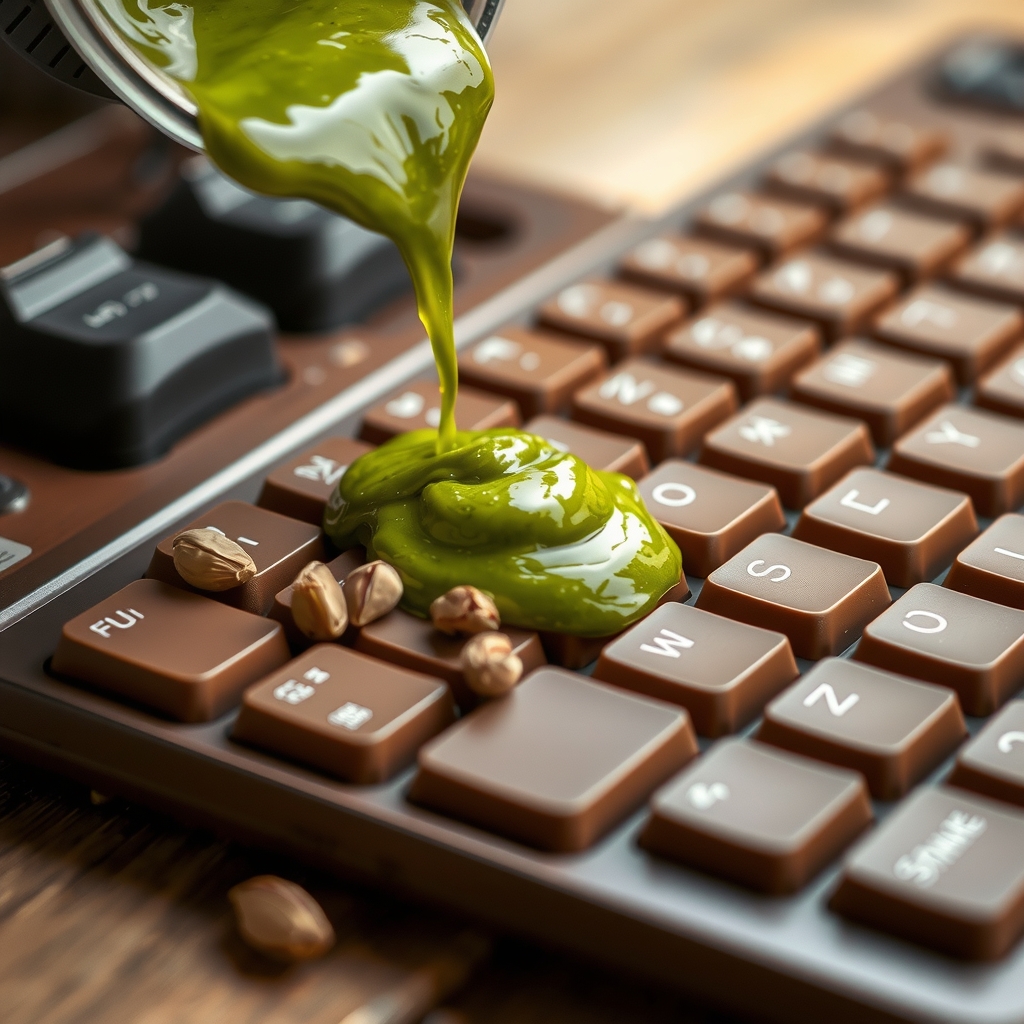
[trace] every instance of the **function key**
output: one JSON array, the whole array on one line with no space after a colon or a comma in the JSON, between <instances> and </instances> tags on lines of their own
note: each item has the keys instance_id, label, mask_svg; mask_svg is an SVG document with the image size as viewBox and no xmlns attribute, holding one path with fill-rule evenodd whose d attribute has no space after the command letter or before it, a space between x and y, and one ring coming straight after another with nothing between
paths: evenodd
<instances>
[{"instance_id":1,"label":"function key","mask_svg":"<svg viewBox=\"0 0 1024 1024\"><path fill-rule=\"evenodd\" d=\"M680 297L617 281L591 280L568 286L542 305L539 312L540 321L545 326L601 342L612 362L653 349L666 329L684 317L688 304Z\"/></svg>"},{"instance_id":2,"label":"function key","mask_svg":"<svg viewBox=\"0 0 1024 1024\"><path fill-rule=\"evenodd\" d=\"M382 783L413 761L420 746L455 721L454 706L449 688L440 680L389 665L333 644L317 645L246 691L231 737L320 770L344 781L361 784Z\"/></svg>"},{"instance_id":3,"label":"function key","mask_svg":"<svg viewBox=\"0 0 1024 1024\"><path fill-rule=\"evenodd\" d=\"M819 324L830 339L855 332L875 313L895 296L899 287L899 280L893 273L864 267L817 253L807 253L790 258L773 269L763 272L754 282L750 298L759 304L778 311L806 318Z\"/></svg>"},{"instance_id":4,"label":"function key","mask_svg":"<svg viewBox=\"0 0 1024 1024\"><path fill-rule=\"evenodd\" d=\"M786 635L741 623L680 603L664 604L603 649L592 677L687 708L698 734L713 737L736 731L758 714L767 701L795 679L799 673Z\"/></svg>"},{"instance_id":5,"label":"function key","mask_svg":"<svg viewBox=\"0 0 1024 1024\"><path fill-rule=\"evenodd\" d=\"M296 626L292 613L293 583L287 586L275 595L273 605L268 614L270 618L280 622L290 646L295 651L300 651L310 646L312 642ZM342 584L349 573L365 562L364 548L358 546L344 552L334 559L327 563L327 567L337 581Z\"/></svg>"},{"instance_id":6,"label":"function key","mask_svg":"<svg viewBox=\"0 0 1024 1024\"><path fill-rule=\"evenodd\" d=\"M952 789L922 788L894 811L847 859L839 887L830 902L831 909L847 917L952 955L977 960L993 960L1003 955L1017 940L1024 926L1024 863L1018 854L1024 841L1024 817L1005 806Z\"/></svg>"},{"instance_id":7,"label":"function key","mask_svg":"<svg viewBox=\"0 0 1024 1024\"><path fill-rule=\"evenodd\" d=\"M956 689L965 713L980 716L990 715L1024 684L1024 612L923 582L912 588L866 628L854 656L857 660Z\"/></svg>"},{"instance_id":8,"label":"function key","mask_svg":"<svg viewBox=\"0 0 1024 1024\"><path fill-rule=\"evenodd\" d=\"M918 682L845 659L829 659L819 663L795 685L769 704L756 738L762 741L862 773L875 799L897 800L953 752L968 733L956 694L947 688Z\"/></svg>"},{"instance_id":9,"label":"function key","mask_svg":"<svg viewBox=\"0 0 1024 1024\"><path fill-rule=\"evenodd\" d=\"M979 531L970 497L965 494L918 483L870 467L852 471L838 484L803 510L793 533L798 539L879 563L890 586L907 587L933 579Z\"/></svg>"},{"instance_id":10,"label":"function key","mask_svg":"<svg viewBox=\"0 0 1024 1024\"><path fill-rule=\"evenodd\" d=\"M766 177L766 184L769 189L798 201L823 204L836 213L849 212L877 198L889 189L890 177L877 166L840 159L830 155L803 150L789 153L778 159L771 167Z\"/></svg>"},{"instance_id":11,"label":"function key","mask_svg":"<svg viewBox=\"0 0 1024 1024\"><path fill-rule=\"evenodd\" d=\"M625 692L560 669L541 669L503 697L477 709L419 751L419 770L408 795L412 801L538 848L562 853L586 849L645 800L651 791L695 756L698 750L691 723L684 709Z\"/></svg>"},{"instance_id":12,"label":"function key","mask_svg":"<svg viewBox=\"0 0 1024 1024\"><path fill-rule=\"evenodd\" d=\"M878 339L896 347L945 360L951 364L959 384L970 384L1004 355L1024 330L1024 316L1014 307L955 293L940 287L924 285L909 293L876 320L872 332Z\"/></svg>"},{"instance_id":13,"label":"function key","mask_svg":"<svg viewBox=\"0 0 1024 1024\"><path fill-rule=\"evenodd\" d=\"M663 354L667 360L730 377L743 400L784 388L798 368L811 361L820 352L820 338L817 328L806 322L729 303L723 303L707 309L703 315L670 331L666 338Z\"/></svg>"},{"instance_id":14,"label":"function key","mask_svg":"<svg viewBox=\"0 0 1024 1024\"><path fill-rule=\"evenodd\" d=\"M952 374L945 362L900 354L869 341L851 339L836 345L826 355L796 376L791 389L791 396L797 401L829 411L863 420L871 431L874 442L880 447L888 447L930 411L954 399L956 394Z\"/></svg>"},{"instance_id":15,"label":"function key","mask_svg":"<svg viewBox=\"0 0 1024 1024\"><path fill-rule=\"evenodd\" d=\"M625 278L650 287L666 289L683 294L697 307L737 290L749 280L759 267L760 261L756 253L703 238L667 235L645 240L626 253L620 264L619 272Z\"/></svg>"},{"instance_id":16,"label":"function key","mask_svg":"<svg viewBox=\"0 0 1024 1024\"><path fill-rule=\"evenodd\" d=\"M1024 701L1018 699L1009 702L961 751L948 781L950 785L967 789L1010 803L1024 806Z\"/></svg>"},{"instance_id":17,"label":"function key","mask_svg":"<svg viewBox=\"0 0 1024 1024\"><path fill-rule=\"evenodd\" d=\"M946 149L948 140L940 130L924 125L915 125L862 108L853 111L843 117L830 136L831 146L838 151L857 157L881 161L900 173L915 169L931 161Z\"/></svg>"},{"instance_id":18,"label":"function key","mask_svg":"<svg viewBox=\"0 0 1024 1024\"><path fill-rule=\"evenodd\" d=\"M372 449L370 445L346 437L328 437L276 469L266 478L257 502L259 506L299 520L320 526L327 501L351 462Z\"/></svg>"},{"instance_id":19,"label":"function key","mask_svg":"<svg viewBox=\"0 0 1024 1024\"><path fill-rule=\"evenodd\" d=\"M440 424L441 402L438 384L432 381L415 381L368 411L364 417L359 437L372 444L381 444L402 433L420 429L436 429ZM508 426L517 427L521 422L518 409L513 401L470 388L460 387L456 396L455 415L458 428L462 430L480 430Z\"/></svg>"},{"instance_id":20,"label":"function key","mask_svg":"<svg viewBox=\"0 0 1024 1024\"><path fill-rule=\"evenodd\" d=\"M1000 416L955 405L942 408L923 424L896 442L888 466L891 471L965 492L970 495L979 515L995 516L1016 508L1024 501L1024 426Z\"/></svg>"},{"instance_id":21,"label":"function key","mask_svg":"<svg viewBox=\"0 0 1024 1024\"><path fill-rule=\"evenodd\" d=\"M655 796L651 803L652 815L639 838L640 845L653 853L774 895L798 891L872 822L873 814L864 781L859 775L750 741L724 740Z\"/></svg>"},{"instance_id":22,"label":"function key","mask_svg":"<svg viewBox=\"0 0 1024 1024\"><path fill-rule=\"evenodd\" d=\"M707 577L697 600L697 607L747 623L782 632L789 637L795 656L815 660L844 651L857 638L864 626L890 604L890 596L881 569L876 563L831 551L779 534L764 534Z\"/></svg>"},{"instance_id":23,"label":"function key","mask_svg":"<svg viewBox=\"0 0 1024 1024\"><path fill-rule=\"evenodd\" d=\"M959 287L993 299L1019 305L1024 303L1024 239L1003 232L988 239L956 261L949 273L951 281Z\"/></svg>"},{"instance_id":24,"label":"function key","mask_svg":"<svg viewBox=\"0 0 1024 1024\"><path fill-rule=\"evenodd\" d=\"M635 439L587 427L549 416L540 416L529 421L523 429L527 432L543 437L561 450L571 452L594 469L621 473L638 480L648 472L649 464L644 445Z\"/></svg>"},{"instance_id":25,"label":"function key","mask_svg":"<svg viewBox=\"0 0 1024 1024\"><path fill-rule=\"evenodd\" d=\"M574 395L571 414L575 420L622 435L635 437L643 442L651 459L656 462L668 457L685 455L696 447L705 432L734 413L737 407L736 393L731 383L720 378L656 365L635 358L619 364L610 373Z\"/></svg>"},{"instance_id":26,"label":"function key","mask_svg":"<svg viewBox=\"0 0 1024 1024\"><path fill-rule=\"evenodd\" d=\"M979 229L987 229L1005 224L1024 208L1024 179L951 162L940 162L928 168L908 181L904 188L905 200L933 214L961 218L970 222Z\"/></svg>"},{"instance_id":27,"label":"function key","mask_svg":"<svg viewBox=\"0 0 1024 1024\"><path fill-rule=\"evenodd\" d=\"M517 403L523 416L530 417L546 413L558 413L567 406L573 393L603 371L608 364L602 347L556 338L536 331L510 326L462 351L458 360L460 381L508 397Z\"/></svg>"},{"instance_id":28,"label":"function key","mask_svg":"<svg viewBox=\"0 0 1024 1024\"><path fill-rule=\"evenodd\" d=\"M728 243L756 248L766 258L771 259L815 240L827 226L828 218L820 208L747 192L729 192L718 195L696 215L694 226L698 232Z\"/></svg>"},{"instance_id":29,"label":"function key","mask_svg":"<svg viewBox=\"0 0 1024 1024\"><path fill-rule=\"evenodd\" d=\"M1024 516L1012 513L1001 516L957 556L944 582L947 588L1012 607L1024 609Z\"/></svg>"},{"instance_id":30,"label":"function key","mask_svg":"<svg viewBox=\"0 0 1024 1024\"><path fill-rule=\"evenodd\" d=\"M638 489L648 509L678 545L682 553L685 573L704 578L761 533L783 530L787 522L775 487L747 481L698 466L690 462L671 459L662 463L651 473L638 482Z\"/></svg>"},{"instance_id":31,"label":"function key","mask_svg":"<svg viewBox=\"0 0 1024 1024\"><path fill-rule=\"evenodd\" d=\"M291 583L300 570L309 562L323 558L323 537L318 527L242 502L230 501L221 504L162 540L155 550L146 573L147 577L200 593L183 581L174 565L172 542L177 533L192 529L211 529L237 542L253 559L257 572L253 578L238 587L214 593L201 592L214 599L260 615L268 613L278 592Z\"/></svg>"},{"instance_id":32,"label":"function key","mask_svg":"<svg viewBox=\"0 0 1024 1024\"><path fill-rule=\"evenodd\" d=\"M1024 345L1015 349L1005 361L979 382L975 394L974 400L977 405L1009 416L1024 417Z\"/></svg>"},{"instance_id":33,"label":"function key","mask_svg":"<svg viewBox=\"0 0 1024 1024\"><path fill-rule=\"evenodd\" d=\"M280 624L154 580L138 580L65 624L52 663L53 671L113 692L183 722L200 722L215 719L236 705L246 687L288 660L288 648Z\"/></svg>"},{"instance_id":34,"label":"function key","mask_svg":"<svg viewBox=\"0 0 1024 1024\"><path fill-rule=\"evenodd\" d=\"M799 509L822 493L851 468L874 462L874 451L867 427L859 421L811 411L776 399L764 398L751 403L735 417L706 436L700 458L700 463L737 475L762 481L775 487L786 507Z\"/></svg>"}]
</instances>

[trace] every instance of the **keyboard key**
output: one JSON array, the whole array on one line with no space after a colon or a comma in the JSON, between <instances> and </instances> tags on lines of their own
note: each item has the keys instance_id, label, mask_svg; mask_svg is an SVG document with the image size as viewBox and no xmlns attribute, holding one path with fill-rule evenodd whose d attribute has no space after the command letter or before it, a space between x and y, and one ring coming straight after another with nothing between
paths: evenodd
<instances>
[{"instance_id":1,"label":"keyboard key","mask_svg":"<svg viewBox=\"0 0 1024 1024\"><path fill-rule=\"evenodd\" d=\"M153 579L138 580L65 624L51 665L54 673L78 679L184 722L200 722L215 719L237 704L245 688L289 659L288 647L279 624Z\"/></svg>"},{"instance_id":2,"label":"keyboard key","mask_svg":"<svg viewBox=\"0 0 1024 1024\"><path fill-rule=\"evenodd\" d=\"M1024 174L1024 132L1014 128L1009 128L991 135L982 145L982 152L987 162L996 168L1012 174Z\"/></svg>"},{"instance_id":3,"label":"keyboard key","mask_svg":"<svg viewBox=\"0 0 1024 1024\"><path fill-rule=\"evenodd\" d=\"M656 462L671 456L686 455L698 445L704 433L734 413L737 407L736 394L731 382L699 373L660 366L634 358L619 364L609 373L575 394L572 404L573 419L591 426L621 435L634 437L643 442L651 459Z\"/></svg>"},{"instance_id":4,"label":"keyboard key","mask_svg":"<svg viewBox=\"0 0 1024 1024\"><path fill-rule=\"evenodd\" d=\"M808 410L780 400L764 398L752 402L736 416L706 436L700 458L701 463L734 474L762 481L777 488L784 505L798 510L822 493L851 468L874 462L874 452L867 427L862 422Z\"/></svg>"},{"instance_id":5,"label":"keyboard key","mask_svg":"<svg viewBox=\"0 0 1024 1024\"><path fill-rule=\"evenodd\" d=\"M602 347L556 338L536 331L510 326L463 351L459 357L460 385L464 382L482 389L506 396L517 403L524 417L561 412L569 404L572 394L602 372L608 364Z\"/></svg>"},{"instance_id":6,"label":"keyboard key","mask_svg":"<svg viewBox=\"0 0 1024 1024\"><path fill-rule=\"evenodd\" d=\"M652 815L639 838L640 845L653 853L777 896L799 890L871 823L873 815L864 781L859 775L749 741L724 740L653 797L651 804Z\"/></svg>"},{"instance_id":7,"label":"keyboard key","mask_svg":"<svg viewBox=\"0 0 1024 1024\"><path fill-rule=\"evenodd\" d=\"M1018 854L1024 841L1024 817L1006 807L955 789L922 788L894 811L847 859L839 888L830 901L830 908L846 917L952 955L977 960L995 960L1004 954L1016 941L1024 927L1024 863Z\"/></svg>"},{"instance_id":8,"label":"keyboard key","mask_svg":"<svg viewBox=\"0 0 1024 1024\"><path fill-rule=\"evenodd\" d=\"M326 503L350 463L373 448L369 445L346 437L330 437L322 440L315 445L276 469L266 478L257 502L258 506L320 527Z\"/></svg>"},{"instance_id":9,"label":"keyboard key","mask_svg":"<svg viewBox=\"0 0 1024 1024\"><path fill-rule=\"evenodd\" d=\"M960 752L948 781L949 785L971 790L1005 802L1024 806L1024 701L1018 699L1009 702Z\"/></svg>"},{"instance_id":10,"label":"keyboard key","mask_svg":"<svg viewBox=\"0 0 1024 1024\"><path fill-rule=\"evenodd\" d=\"M672 603L661 606L603 649L592 678L685 707L699 735L715 737L734 732L754 718L769 700L797 677L798 671L789 641L784 635L724 618L687 605Z\"/></svg>"},{"instance_id":11,"label":"keyboard key","mask_svg":"<svg viewBox=\"0 0 1024 1024\"><path fill-rule=\"evenodd\" d=\"M797 401L828 411L862 420L868 425L875 443L880 447L888 447L930 411L954 399L956 395L952 373L945 362L897 353L869 341L851 339L836 345L823 357L797 375L791 389L791 396Z\"/></svg>"},{"instance_id":12,"label":"keyboard key","mask_svg":"<svg viewBox=\"0 0 1024 1024\"><path fill-rule=\"evenodd\" d=\"M790 258L776 267L763 272L754 282L750 298L759 304L778 311L806 318L819 324L829 339L835 339L846 334L856 333L869 318L896 295L899 285L897 276L889 272L867 268L819 253L805 253Z\"/></svg>"},{"instance_id":13,"label":"keyboard key","mask_svg":"<svg viewBox=\"0 0 1024 1024\"><path fill-rule=\"evenodd\" d=\"M947 688L918 682L845 659L829 659L819 663L797 683L769 704L756 738L765 742L862 773L874 798L884 800L897 800L943 761L968 734L956 694Z\"/></svg>"},{"instance_id":14,"label":"keyboard key","mask_svg":"<svg viewBox=\"0 0 1024 1024\"><path fill-rule=\"evenodd\" d=\"M418 772L408 796L412 801L540 849L566 853L585 849L640 805L658 785L697 755L696 738L685 710L622 691L563 670L541 668L504 697L480 707L420 750Z\"/></svg>"},{"instance_id":15,"label":"keyboard key","mask_svg":"<svg viewBox=\"0 0 1024 1024\"><path fill-rule=\"evenodd\" d=\"M1005 224L1024 208L1024 181L1017 177L946 161L931 166L909 180L904 189L904 199L933 214L961 218L970 222L981 230Z\"/></svg>"},{"instance_id":16,"label":"keyboard key","mask_svg":"<svg viewBox=\"0 0 1024 1024\"><path fill-rule=\"evenodd\" d=\"M906 280L914 280L934 274L967 246L971 239L971 232L964 224L936 218L884 203L857 214L840 224L830 235L829 247L840 256L899 272Z\"/></svg>"},{"instance_id":17,"label":"keyboard key","mask_svg":"<svg viewBox=\"0 0 1024 1024\"><path fill-rule=\"evenodd\" d=\"M449 636L434 628L431 622L399 609L359 629L355 638L356 649L383 661L417 672L442 679L449 685L460 707L465 710L476 706L480 698L466 685L460 660L461 652L467 638L463 636ZM547 663L538 633L504 626L501 630L512 640L513 652L523 662L524 674Z\"/></svg>"},{"instance_id":18,"label":"keyboard key","mask_svg":"<svg viewBox=\"0 0 1024 1024\"><path fill-rule=\"evenodd\" d=\"M766 177L766 185L771 191L798 201L825 205L834 213L849 212L882 195L889 187L889 176L880 168L868 164L839 159L830 155L803 150L786 153L772 165Z\"/></svg>"},{"instance_id":19,"label":"keyboard key","mask_svg":"<svg viewBox=\"0 0 1024 1024\"><path fill-rule=\"evenodd\" d=\"M856 640L864 626L890 604L890 596L880 567L873 562L837 553L779 534L764 534L707 577L695 606L736 620L787 634L797 657L815 660L841 652Z\"/></svg>"},{"instance_id":20,"label":"keyboard key","mask_svg":"<svg viewBox=\"0 0 1024 1024\"><path fill-rule=\"evenodd\" d=\"M438 386L434 381L415 381L368 411L364 417L360 432L360 438L372 444L381 444L395 436L408 431L429 428L436 429L440 422L440 396ZM511 400L466 387L459 387L455 405L456 426L462 430L482 430L506 426L518 427L521 421L516 404Z\"/></svg>"},{"instance_id":21,"label":"keyboard key","mask_svg":"<svg viewBox=\"0 0 1024 1024\"><path fill-rule=\"evenodd\" d=\"M950 272L950 280L959 287L999 301L1017 304L1024 304L1024 239L1013 234L1001 233L987 239L955 262Z\"/></svg>"},{"instance_id":22,"label":"keyboard key","mask_svg":"<svg viewBox=\"0 0 1024 1024\"><path fill-rule=\"evenodd\" d=\"M914 290L879 317L872 329L873 335L888 344L913 352L946 360L950 363L960 384L970 384L1003 356L1024 331L1024 316L1014 307L958 294L937 286L925 285Z\"/></svg>"},{"instance_id":23,"label":"keyboard key","mask_svg":"<svg viewBox=\"0 0 1024 1024\"><path fill-rule=\"evenodd\" d=\"M888 466L890 471L965 492L970 495L979 515L995 516L1016 508L1024 501L1024 426L994 414L951 405L941 409L917 428L896 442Z\"/></svg>"},{"instance_id":24,"label":"keyboard key","mask_svg":"<svg viewBox=\"0 0 1024 1024\"><path fill-rule=\"evenodd\" d=\"M280 622L292 651L302 651L313 643L296 627L292 614L292 604L293 584L290 584L275 595L274 602L268 614L270 618ZM342 583L350 572L365 562L365 554L362 547L355 547L344 552L326 565L338 582ZM350 638L348 632L342 636L346 641Z\"/></svg>"},{"instance_id":25,"label":"keyboard key","mask_svg":"<svg viewBox=\"0 0 1024 1024\"><path fill-rule=\"evenodd\" d=\"M251 688L245 694L231 737L320 770L350 783L371 784L384 782L414 760L419 747L454 722L455 710L450 691L441 680L388 665L331 643L315 646Z\"/></svg>"},{"instance_id":26,"label":"keyboard key","mask_svg":"<svg viewBox=\"0 0 1024 1024\"><path fill-rule=\"evenodd\" d=\"M636 440L587 427L549 416L540 416L529 421L523 429L551 441L556 447L574 454L595 469L616 472L638 479L648 472L649 464L643 444Z\"/></svg>"},{"instance_id":27,"label":"keyboard key","mask_svg":"<svg viewBox=\"0 0 1024 1024\"><path fill-rule=\"evenodd\" d=\"M317 527L244 502L230 501L221 504L162 540L155 550L145 576L184 588L259 615L268 614L278 592L290 584L301 569L312 560L322 560L324 552L322 532ZM178 574L173 562L172 541L184 529L212 529L239 543L252 557L257 569L257 575L240 586L214 593L196 590L184 582Z\"/></svg>"},{"instance_id":28,"label":"keyboard key","mask_svg":"<svg viewBox=\"0 0 1024 1024\"><path fill-rule=\"evenodd\" d=\"M1007 359L979 382L974 397L975 404L999 413L1020 418L1024 417L1024 345L1013 350Z\"/></svg>"},{"instance_id":29,"label":"keyboard key","mask_svg":"<svg viewBox=\"0 0 1024 1024\"><path fill-rule=\"evenodd\" d=\"M1006 514L999 518L975 540L958 554L944 582L947 588L1012 607L1024 609L1024 515Z\"/></svg>"},{"instance_id":30,"label":"keyboard key","mask_svg":"<svg viewBox=\"0 0 1024 1024\"><path fill-rule=\"evenodd\" d=\"M747 283L756 271L760 262L755 252L702 238L667 235L643 241L627 252L620 263L619 272L625 278L645 286L669 290L686 296L694 306L701 306L734 292Z\"/></svg>"},{"instance_id":31,"label":"keyboard key","mask_svg":"<svg viewBox=\"0 0 1024 1024\"><path fill-rule=\"evenodd\" d=\"M955 689L966 715L989 716L1024 684L1024 612L924 582L912 588L866 628L854 656L857 660Z\"/></svg>"},{"instance_id":32,"label":"keyboard key","mask_svg":"<svg viewBox=\"0 0 1024 1024\"><path fill-rule=\"evenodd\" d=\"M683 556L684 571L690 575L704 578L761 533L782 530L787 522L776 490L772 487L739 479L680 460L670 459L662 463L651 473L638 481L638 489L649 511L679 546Z\"/></svg>"},{"instance_id":33,"label":"keyboard key","mask_svg":"<svg viewBox=\"0 0 1024 1024\"><path fill-rule=\"evenodd\" d=\"M908 123L861 107L844 116L830 135L830 145L837 151L859 158L867 158L879 161L901 173L915 169L931 161L947 148L948 140L940 130L926 125Z\"/></svg>"},{"instance_id":34,"label":"keyboard key","mask_svg":"<svg viewBox=\"0 0 1024 1024\"><path fill-rule=\"evenodd\" d=\"M697 214L693 225L698 233L732 244L753 247L769 260L815 240L824 230L828 220L826 214L818 207L745 192L727 192L719 195Z\"/></svg>"},{"instance_id":35,"label":"keyboard key","mask_svg":"<svg viewBox=\"0 0 1024 1024\"><path fill-rule=\"evenodd\" d=\"M543 325L601 342L612 362L653 349L666 329L683 318L687 310L687 303L680 297L618 281L590 280L566 287L540 307L539 318Z\"/></svg>"},{"instance_id":36,"label":"keyboard key","mask_svg":"<svg viewBox=\"0 0 1024 1024\"><path fill-rule=\"evenodd\" d=\"M979 531L971 500L966 494L922 484L871 468L853 470L834 487L804 509L792 535L810 543L880 563L889 586L907 587L933 579Z\"/></svg>"},{"instance_id":37,"label":"keyboard key","mask_svg":"<svg viewBox=\"0 0 1024 1024\"><path fill-rule=\"evenodd\" d=\"M820 352L820 339L818 329L807 322L752 309L726 302L707 309L703 315L670 331L665 341L663 356L670 361L730 377L743 400L784 388L798 369L811 361Z\"/></svg>"}]
</instances>

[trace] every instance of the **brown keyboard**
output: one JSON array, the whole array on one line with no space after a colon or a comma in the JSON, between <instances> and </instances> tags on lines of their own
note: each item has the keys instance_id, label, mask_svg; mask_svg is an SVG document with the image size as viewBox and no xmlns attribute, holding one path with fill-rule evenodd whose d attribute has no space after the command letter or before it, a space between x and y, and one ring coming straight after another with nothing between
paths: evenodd
<instances>
[{"instance_id":1,"label":"brown keyboard","mask_svg":"<svg viewBox=\"0 0 1024 1024\"><path fill-rule=\"evenodd\" d=\"M683 553L687 580L642 622L603 640L508 629L525 678L507 697L482 701L463 679L460 640L399 609L326 645L307 641L292 619L292 580L311 559L323 559L340 582L363 562L362 550L334 551L319 530L325 504L352 459L406 430L437 425L439 392L406 300L331 335L280 340L289 382L202 425L160 461L133 471L75 473L19 449L0 447L1 495L13 496L0 521L0 739L15 754L120 793L689 991L712 1004L777 1020L899 1020L972 1023L1024 1021L1024 594L1024 116L950 79L965 42L902 74L657 223L615 220L541 194L515 193L523 229L499 244L464 236L460 286L460 428L522 425L598 468L627 474ZM214 528L249 552L256 574L240 588L199 592L179 578L169 544L180 530ZM469 192L479 211L516 207L496 183Z\"/></svg>"}]
</instances>

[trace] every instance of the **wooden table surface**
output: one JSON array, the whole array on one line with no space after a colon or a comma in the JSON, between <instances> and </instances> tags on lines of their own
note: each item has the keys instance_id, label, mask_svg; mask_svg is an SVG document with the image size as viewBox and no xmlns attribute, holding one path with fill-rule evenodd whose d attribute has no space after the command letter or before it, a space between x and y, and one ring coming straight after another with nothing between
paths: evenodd
<instances>
[{"instance_id":1,"label":"wooden table surface","mask_svg":"<svg viewBox=\"0 0 1024 1024\"><path fill-rule=\"evenodd\" d=\"M393 990L415 968L454 944L462 924L426 909L408 906L186 829L147 811L115 802L94 806L87 790L12 762L0 762L0 1022L16 1024L337 1024L373 996ZM492 46L499 96L478 157L490 169L656 212L965 25L985 23L1024 28L1024 0L628 0L509 0ZM472 1024L680 1024L714 1019L678 999L514 940L500 938L489 962L451 1003ZM322 901L339 935L336 949L323 961L283 971L245 949L234 935L226 892L236 881L267 870L301 881Z\"/></svg>"}]
</instances>

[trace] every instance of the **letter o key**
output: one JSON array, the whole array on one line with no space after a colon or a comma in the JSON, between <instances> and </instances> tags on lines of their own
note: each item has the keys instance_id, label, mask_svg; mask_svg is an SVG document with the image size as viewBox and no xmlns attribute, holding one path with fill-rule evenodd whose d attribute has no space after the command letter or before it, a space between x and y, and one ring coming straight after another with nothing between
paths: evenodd
<instances>
[{"instance_id":1,"label":"letter o key","mask_svg":"<svg viewBox=\"0 0 1024 1024\"><path fill-rule=\"evenodd\" d=\"M768 577L768 581L774 583L779 583L784 581L789 578L792 574L791 568L783 564L776 563L764 569L759 570L755 567L764 565L764 560L759 559L751 562L747 567L747 572L750 576L759 578L764 577ZM781 574L776 576L769 575L778 570Z\"/></svg>"},{"instance_id":2,"label":"letter o key","mask_svg":"<svg viewBox=\"0 0 1024 1024\"><path fill-rule=\"evenodd\" d=\"M943 631L948 627L948 622L941 614L925 610L913 610L905 614L902 625L906 628L915 632L925 634L935 634ZM933 623L932 625L920 625L910 621L915 618L920 618Z\"/></svg>"},{"instance_id":3,"label":"letter o key","mask_svg":"<svg viewBox=\"0 0 1024 1024\"><path fill-rule=\"evenodd\" d=\"M667 482L658 485L652 492L653 499L660 504L669 507L684 507L692 503L696 498L696 491L688 485L680 483Z\"/></svg>"}]
</instances>

